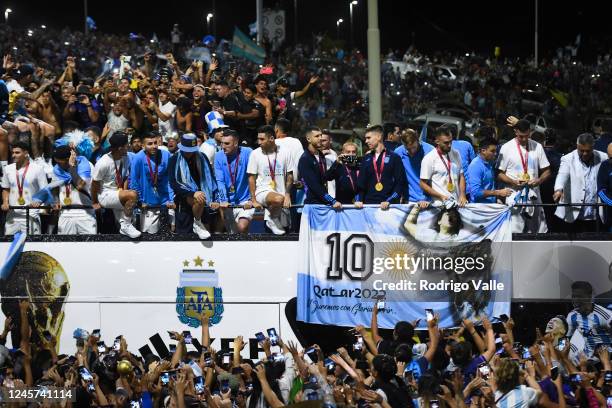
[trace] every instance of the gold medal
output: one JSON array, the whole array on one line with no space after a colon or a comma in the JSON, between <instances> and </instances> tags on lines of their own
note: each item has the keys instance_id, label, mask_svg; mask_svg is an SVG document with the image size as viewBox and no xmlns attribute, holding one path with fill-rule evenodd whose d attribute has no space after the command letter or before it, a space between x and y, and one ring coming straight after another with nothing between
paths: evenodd
<instances>
[{"instance_id":1,"label":"gold medal","mask_svg":"<svg viewBox=\"0 0 612 408\"><path fill-rule=\"evenodd\" d=\"M272 189L275 189L276 188L276 184L275 180L271 180L269 184Z\"/></svg>"},{"instance_id":2,"label":"gold medal","mask_svg":"<svg viewBox=\"0 0 612 408\"><path fill-rule=\"evenodd\" d=\"M529 181L530 179L530 177L528 173L527 172L523 172L525 173L521 174L521 180L525 181Z\"/></svg>"},{"instance_id":3,"label":"gold medal","mask_svg":"<svg viewBox=\"0 0 612 408\"><path fill-rule=\"evenodd\" d=\"M455 187L453 183L452 182L448 182L447 185L447 189L449 192L453 192L455 189Z\"/></svg>"},{"instance_id":4,"label":"gold medal","mask_svg":"<svg viewBox=\"0 0 612 408\"><path fill-rule=\"evenodd\" d=\"M232 186L230 186L229 191L230 193L234 193L235 192L235 188L232 184Z\"/></svg>"},{"instance_id":5,"label":"gold medal","mask_svg":"<svg viewBox=\"0 0 612 408\"><path fill-rule=\"evenodd\" d=\"M64 205L68 206L72 204L72 201L70 197L66 196L63 201Z\"/></svg>"},{"instance_id":6,"label":"gold medal","mask_svg":"<svg viewBox=\"0 0 612 408\"><path fill-rule=\"evenodd\" d=\"M24 197L23 196L19 196L18 200L18 204L20 205L24 205L26 202Z\"/></svg>"},{"instance_id":7,"label":"gold medal","mask_svg":"<svg viewBox=\"0 0 612 408\"><path fill-rule=\"evenodd\" d=\"M383 190L383 184L381 182L377 182L375 185L375 190L379 192Z\"/></svg>"}]
</instances>

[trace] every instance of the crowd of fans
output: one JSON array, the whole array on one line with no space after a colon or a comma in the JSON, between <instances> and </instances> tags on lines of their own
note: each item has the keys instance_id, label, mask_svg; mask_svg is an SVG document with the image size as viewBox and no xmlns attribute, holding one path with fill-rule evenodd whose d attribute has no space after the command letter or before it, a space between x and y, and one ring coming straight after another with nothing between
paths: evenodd
<instances>
[{"instance_id":1,"label":"crowd of fans","mask_svg":"<svg viewBox=\"0 0 612 408\"><path fill-rule=\"evenodd\" d=\"M578 132L560 137L565 143L556 143L554 130L541 128L535 114L519 120L522 85L534 83L550 96L543 102L540 113L549 119L588 118L591 112L607 107L607 57L588 67L563 54L536 68L506 60L478 62L475 56L456 57L453 63L465 74L459 79L436 79L436 70L445 58L423 56L411 47L402 58L413 70L386 69L383 74L385 116L398 120L365 129L364 144L356 134L343 144L320 125L364 121L367 97L366 62L358 50L345 54L341 49L324 49L324 41L317 36L312 45L270 51L271 59L264 66L233 58L225 41L206 40L210 63L183 58L192 43L168 44L134 35L129 41L113 35L94 34L89 36L49 29L23 32L4 26L0 34L16 46L4 55L0 88L0 163L2 167L2 205L6 236L22 230L30 233L87 234L119 232L132 238L166 229L180 233L193 232L205 240L214 232L246 233L261 208L266 229L278 236L297 229L301 204L328 204L341 211L342 204L375 204L386 210L391 203L418 202L422 209L430 204L450 207L472 203L503 203L513 208L513 232L576 232L593 231L610 227L610 122L597 120L589 133ZM473 138L465 138L456 127L416 128L409 120L442 97L457 97L472 109ZM395 95L402 98L401 106L412 106L398 113ZM174 49L180 56L160 51Z\"/></svg>"},{"instance_id":2,"label":"crowd of fans","mask_svg":"<svg viewBox=\"0 0 612 408\"><path fill-rule=\"evenodd\" d=\"M612 397L612 366L610 362L610 329L609 298L593 300L593 289L588 282L574 282L572 289L573 310L568 314L552 317L544 330L537 329L531 340L515 341L515 321L506 315L490 319L483 315L478 323L466 319L458 329L443 329L438 326L439 316L429 309L425 310L423 321L398 321L389 337L383 336L377 326L377 316L385 311L385 304L374 303L370 327L358 326L347 333L348 344L339 339L334 350L322 350L316 343L303 349L290 341L283 341L274 328L253 335L258 339L258 359L244 358L245 339L238 335L227 349L212 349L208 317L203 315L200 341L189 332L167 332L176 343L164 352L143 347L138 355L131 352L126 338L120 335L111 342L100 330L75 329L76 353L59 355L57 340L50 332L38 332L32 318L32 304L20 300L17 317L6 319L0 338L2 345L10 338L14 348L0 347L0 381L4 407L27 406L17 401L16 390L35 389L54 393L55 399L39 397L39 406L102 407L281 407L305 401L322 401L323 407L464 407L607 407ZM583 338L583 346L573 343L576 336ZM58 394L58 390L71 393Z\"/></svg>"}]
</instances>

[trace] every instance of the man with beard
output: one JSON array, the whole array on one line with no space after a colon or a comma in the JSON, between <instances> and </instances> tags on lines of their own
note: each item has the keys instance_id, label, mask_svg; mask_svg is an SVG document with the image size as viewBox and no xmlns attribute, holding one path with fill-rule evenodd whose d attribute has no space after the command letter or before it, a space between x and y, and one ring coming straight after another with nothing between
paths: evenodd
<instances>
[{"instance_id":1,"label":"man with beard","mask_svg":"<svg viewBox=\"0 0 612 408\"><path fill-rule=\"evenodd\" d=\"M429 195L435 202L440 203L450 200L457 202L460 206L464 206L468 202L465 193L466 188L461 159L459 153L451 148L452 142L452 130L444 125L436 129L434 137L435 137L436 148L425 155L421 164L420 185L425 194Z\"/></svg>"},{"instance_id":2,"label":"man with beard","mask_svg":"<svg viewBox=\"0 0 612 408\"><path fill-rule=\"evenodd\" d=\"M140 223L141 231L153 234L159 232L159 224L161 211L160 206L164 206L169 210L175 208L170 192L168 178L168 161L171 155L167 151L159 149L157 134L150 133L144 136L144 148L132 157L131 164L130 188L138 193L139 199L142 204L142 209Z\"/></svg>"}]
</instances>

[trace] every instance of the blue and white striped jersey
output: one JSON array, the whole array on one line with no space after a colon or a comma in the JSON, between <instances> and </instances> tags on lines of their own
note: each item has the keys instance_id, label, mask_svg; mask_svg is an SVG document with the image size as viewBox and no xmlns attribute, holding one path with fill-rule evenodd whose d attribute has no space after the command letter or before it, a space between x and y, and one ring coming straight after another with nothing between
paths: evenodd
<instances>
[{"instance_id":1,"label":"blue and white striped jersey","mask_svg":"<svg viewBox=\"0 0 612 408\"><path fill-rule=\"evenodd\" d=\"M592 356L597 346L603 344L612 345L612 337L610 332L612 320L612 312L597 304L593 304L593 311L587 315L583 315L576 308L567 315L568 331L567 336L571 338L576 330L580 332L584 338L585 344L584 352L588 357Z\"/></svg>"}]
</instances>

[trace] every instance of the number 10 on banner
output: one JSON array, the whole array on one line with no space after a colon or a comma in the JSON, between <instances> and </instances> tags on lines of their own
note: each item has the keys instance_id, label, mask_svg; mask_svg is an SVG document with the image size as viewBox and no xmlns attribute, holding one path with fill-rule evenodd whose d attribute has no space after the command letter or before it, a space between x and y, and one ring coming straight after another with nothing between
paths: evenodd
<instances>
[{"instance_id":1,"label":"number 10 on banner","mask_svg":"<svg viewBox=\"0 0 612 408\"><path fill-rule=\"evenodd\" d=\"M344 239L340 233L333 233L326 238L326 242L330 249L329 261L327 269L327 279L334 280L341 280L344 272L350 280L365 280L369 278L373 272L374 243L366 234L352 234Z\"/></svg>"}]
</instances>

